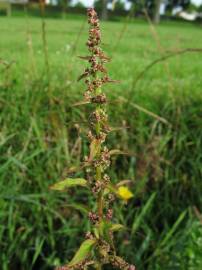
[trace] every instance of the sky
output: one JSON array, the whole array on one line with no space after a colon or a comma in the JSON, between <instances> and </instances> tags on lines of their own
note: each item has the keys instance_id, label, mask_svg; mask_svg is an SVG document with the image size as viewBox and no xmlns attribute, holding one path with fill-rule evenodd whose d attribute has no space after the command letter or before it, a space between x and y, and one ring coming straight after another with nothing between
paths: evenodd
<instances>
[{"instance_id":1,"label":"sky","mask_svg":"<svg viewBox=\"0 0 202 270\"><path fill-rule=\"evenodd\" d=\"M95 0L73 0L74 3L75 1L75 3L80 1L81 2L86 6L88 6L86 7L92 6L92 5L94 1ZM202 5L202 0L191 0L192 3L198 6ZM124 0L123 1L124 3Z\"/></svg>"},{"instance_id":2,"label":"sky","mask_svg":"<svg viewBox=\"0 0 202 270\"><path fill-rule=\"evenodd\" d=\"M202 0L192 0L192 4L193 2L194 4L199 6L202 5Z\"/></svg>"}]
</instances>

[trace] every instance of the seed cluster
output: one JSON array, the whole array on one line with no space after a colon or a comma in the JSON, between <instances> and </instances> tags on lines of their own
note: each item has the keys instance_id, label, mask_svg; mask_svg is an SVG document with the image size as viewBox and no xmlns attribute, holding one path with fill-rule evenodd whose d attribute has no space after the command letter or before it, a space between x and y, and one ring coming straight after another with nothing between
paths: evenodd
<instances>
[{"instance_id":1,"label":"seed cluster","mask_svg":"<svg viewBox=\"0 0 202 270\"><path fill-rule=\"evenodd\" d=\"M85 260L73 266L71 266L65 265L67 266L56 267L55 270L83 270L87 269L88 266L92 264L92 261Z\"/></svg>"},{"instance_id":2,"label":"seed cluster","mask_svg":"<svg viewBox=\"0 0 202 270\"><path fill-rule=\"evenodd\" d=\"M82 57L81 58L88 61L91 67L86 68L79 79L85 79L86 89L84 96L85 100L94 105L94 109L89 118L89 125L90 129L88 133L89 145L96 144L96 149L99 149L93 157L93 159L87 158L86 157L85 162L90 162L91 171L88 167L86 170L92 174L89 178L89 182L92 192L97 199L101 206L100 210L98 204L98 211L94 212L90 211L88 216L93 225L98 226L103 219L109 222L113 219L113 212L112 205L115 198L113 194L109 193L104 197L104 190L110 183L110 178L105 171L110 165L110 151L104 144L110 128L108 124L108 116L106 110L107 97L102 88L103 85L110 82L115 82L108 77L107 71L104 65L110 60L103 52L100 47L101 41L101 36L99 22L97 15L94 8L88 9L89 36L88 40L86 44L90 53L90 56ZM104 239L99 238L98 248L100 251L101 260L103 264L110 263L115 267L126 270L135 270L134 266L129 264L119 257L115 256L114 246L112 248ZM93 239L94 235L89 231L86 235L86 239ZM113 235L109 231L109 236L113 242ZM114 254L110 260L109 258L109 254Z\"/></svg>"},{"instance_id":3,"label":"seed cluster","mask_svg":"<svg viewBox=\"0 0 202 270\"><path fill-rule=\"evenodd\" d=\"M124 270L136 270L135 266L133 265L131 265L128 263L122 258L117 256L114 256L110 258L110 261L113 266L119 269Z\"/></svg>"},{"instance_id":4,"label":"seed cluster","mask_svg":"<svg viewBox=\"0 0 202 270\"><path fill-rule=\"evenodd\" d=\"M108 82L113 82L108 78L106 67L105 69L104 64L110 60L103 52L99 46L101 42L101 36L99 22L97 15L94 9L90 8L87 13L88 17L88 22L90 27L89 30L89 36L88 40L86 44L90 53L90 56L82 57L81 58L88 61L91 67L85 69L83 74L81 75L79 79L86 78L85 81L87 88L85 92L84 96L87 100L97 104L105 104L107 101L105 94L98 91L97 90L101 88L102 85ZM98 73L100 73L103 75L98 77Z\"/></svg>"},{"instance_id":5,"label":"seed cluster","mask_svg":"<svg viewBox=\"0 0 202 270\"><path fill-rule=\"evenodd\" d=\"M88 60L90 66L84 70L83 74L81 75L79 79L85 79L86 89L84 96L85 100L94 105L94 109L89 118L89 125L90 129L87 136L89 140L90 145L96 141L99 150L91 161L91 169L87 168L87 172L91 172L93 174L90 178L89 185L90 183L92 192L97 198L102 193L111 180L106 173L104 175L105 170L110 166L110 152L108 148L103 145L110 130L108 123L108 116L106 112L106 107L107 99L106 94L102 92L102 85L112 81L108 76L107 71L104 65L110 60L104 53L100 47L101 41L100 25L97 14L93 8L91 8L87 11L89 27L89 37L86 44L89 50L90 56L80 57L84 60ZM106 198L104 204L105 217L108 219L112 219L112 209L108 208L111 201ZM95 213L90 212L88 216L91 222L95 224L100 221L102 217ZM85 162L89 162L89 159L85 157Z\"/></svg>"},{"instance_id":6,"label":"seed cluster","mask_svg":"<svg viewBox=\"0 0 202 270\"><path fill-rule=\"evenodd\" d=\"M86 87L84 95L85 101L92 104L93 110L89 117L89 130L87 135L90 146L89 156L84 158L84 162L89 185L97 203L97 210L89 211L88 217L94 228L93 232L87 232L85 236L86 239L96 239L96 258L95 262L102 265L111 263L112 266L119 269L128 270L135 270L134 266L127 263L120 257L116 256L115 248L113 242L113 236L112 231L109 230L102 233L100 228L104 222L108 227L112 224L113 214L112 206L115 199L114 194L106 191L106 187L110 187L110 178L106 173L106 171L111 164L110 151L104 144L110 129L108 122L108 116L106 110L107 99L106 95L103 91L102 86L107 83L116 82L109 78L106 70L105 65L110 59L105 55L100 47L101 41L101 36L99 22L95 9L91 8L87 11L89 27L89 37L86 44L91 55L79 58L88 61L89 67L85 69L79 80L84 79ZM89 260L83 260L80 264L73 267L65 267L57 268L57 270L63 270L86 269L89 264Z\"/></svg>"}]
</instances>

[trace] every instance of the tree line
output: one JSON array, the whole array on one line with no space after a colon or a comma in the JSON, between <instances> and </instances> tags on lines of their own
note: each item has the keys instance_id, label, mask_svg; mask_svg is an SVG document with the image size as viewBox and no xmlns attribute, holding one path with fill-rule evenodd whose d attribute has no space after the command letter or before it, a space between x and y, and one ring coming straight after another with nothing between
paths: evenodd
<instances>
[{"instance_id":1,"label":"tree line","mask_svg":"<svg viewBox=\"0 0 202 270\"><path fill-rule=\"evenodd\" d=\"M201 12L202 10L202 6L197 8L192 2L191 4L191 0L126 0L130 5L130 10L127 11L130 13L131 17L135 17L143 15L146 12L153 22L157 24L160 22L160 12L161 4L164 4L165 12L167 14L171 14L174 7L180 7L184 10L198 11ZM125 11L125 5L123 0L95 0L94 3L95 8L99 11L101 19L103 20L107 20L109 16L109 11L108 7L110 3L112 10L116 11L114 12L119 12L118 14ZM73 0L57 0L58 6L60 6L64 12L65 14L67 6L71 6ZM79 8L84 8L84 5L79 0L75 7ZM51 0L50 3L51 5Z\"/></svg>"}]
</instances>

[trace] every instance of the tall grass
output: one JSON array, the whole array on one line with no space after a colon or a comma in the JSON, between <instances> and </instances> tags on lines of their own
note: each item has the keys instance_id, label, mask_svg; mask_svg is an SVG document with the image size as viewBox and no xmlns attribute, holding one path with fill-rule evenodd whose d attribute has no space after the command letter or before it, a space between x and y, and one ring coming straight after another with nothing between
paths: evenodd
<instances>
[{"instance_id":1,"label":"tall grass","mask_svg":"<svg viewBox=\"0 0 202 270\"><path fill-rule=\"evenodd\" d=\"M0 18L0 56L8 65L0 64L0 165L0 265L3 270L24 269L52 269L53 265L57 266L67 262L62 259L71 257L83 236L82 232L89 229L89 225L83 217L87 210L81 207L78 212L72 211L73 197L84 204L88 203L85 191L74 190L69 194L55 196L48 190L48 186L67 175L67 170L79 164L82 156L87 153L87 142L79 129L86 130L86 108L73 108L71 105L78 101L82 90L75 81L82 68L82 64L75 60L77 55L72 54L73 45L77 39L81 48L77 54L85 55L84 43L86 36L82 30L78 40L78 31L81 27L81 22L74 20L46 20L47 28L46 36L49 55L50 73L50 82L46 77L41 34L41 20L29 18L30 31L36 72L32 72L33 62L30 56L30 48L27 44L27 28L23 18ZM120 23L103 23L104 33L104 46L109 55L113 53L113 62L108 65L114 76L122 81L114 93L109 86L108 93L111 102L109 108L111 123L115 127L120 127L119 132L111 134L108 140L109 145L133 153L128 157L120 156L113 160L115 169L110 172L114 181L118 179L129 180L135 196L125 207L121 202L115 209L117 217L129 230L117 235L117 244L120 254L137 265L137 269L202 269L201 240L202 234L200 216L193 209L201 210L202 143L201 114L201 58L201 54L188 54L167 60L174 89L171 96L168 78L162 63L152 67L136 85L128 104L127 100L133 79L150 63L159 57L159 52L147 25L142 23L130 23L115 52L113 48L119 39ZM157 30L161 43L165 50L181 49L189 47L197 47L201 38L201 29L193 25L179 26L173 23L161 25ZM51 86L51 96L46 95ZM161 121L158 117L164 118L166 122Z\"/></svg>"}]
</instances>

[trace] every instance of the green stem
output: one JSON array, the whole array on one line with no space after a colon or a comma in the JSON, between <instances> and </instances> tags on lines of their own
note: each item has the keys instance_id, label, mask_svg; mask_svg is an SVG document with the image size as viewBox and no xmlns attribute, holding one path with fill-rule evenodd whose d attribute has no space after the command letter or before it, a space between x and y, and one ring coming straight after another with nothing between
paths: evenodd
<instances>
[{"instance_id":1,"label":"green stem","mask_svg":"<svg viewBox=\"0 0 202 270\"><path fill-rule=\"evenodd\" d=\"M101 222L103 215L103 194L102 190L101 190L98 195L97 204L98 214ZM96 168L96 181L101 181L102 179L101 167L100 166ZM95 131L96 129L96 135L99 137L101 130L101 123L98 121L96 124ZM101 142L99 146L99 152L98 150L97 156L99 159L101 152ZM96 107L96 111L99 112L100 108L100 105L97 105ZM101 92L101 90L100 88L96 90L96 95L99 92Z\"/></svg>"},{"instance_id":2,"label":"green stem","mask_svg":"<svg viewBox=\"0 0 202 270\"><path fill-rule=\"evenodd\" d=\"M102 270L102 264L98 263L97 268L97 270Z\"/></svg>"},{"instance_id":3,"label":"green stem","mask_svg":"<svg viewBox=\"0 0 202 270\"><path fill-rule=\"evenodd\" d=\"M102 190L101 190L98 195L97 203L98 213L100 220L102 220L103 216L103 194ZM101 175L100 168L99 166L97 169L97 174L100 175L99 177L96 177L96 181L100 181L101 180L101 176L100 178Z\"/></svg>"},{"instance_id":4,"label":"green stem","mask_svg":"<svg viewBox=\"0 0 202 270\"><path fill-rule=\"evenodd\" d=\"M103 219L103 214L104 200L103 191L102 188L98 195L97 202L97 210L99 218L99 222L101 223ZM96 169L96 181L102 181L102 170L101 166L98 166ZM101 132L101 124L99 120L96 124L95 129L95 130L97 137L99 137ZM98 148L99 150L97 154L97 158L99 159L101 154L101 144L99 141L99 146ZM100 262L98 262L96 268L98 270L102 270L102 263ZM100 94L102 92L101 88L97 88L95 92L96 95ZM101 108L101 105L96 105L96 112L99 112Z\"/></svg>"},{"instance_id":5,"label":"green stem","mask_svg":"<svg viewBox=\"0 0 202 270\"><path fill-rule=\"evenodd\" d=\"M102 190L101 190L98 195L97 204L98 213L100 220L102 220L103 214L103 194ZM102 179L101 167L100 166L96 168L96 181L101 181ZM100 132L101 126L99 121L96 125L96 133L98 137L100 134ZM101 146L100 144L99 149L100 149L98 153L97 154L98 158L100 156L101 150ZM97 106L96 109L97 110L98 110L101 108Z\"/></svg>"}]
</instances>

